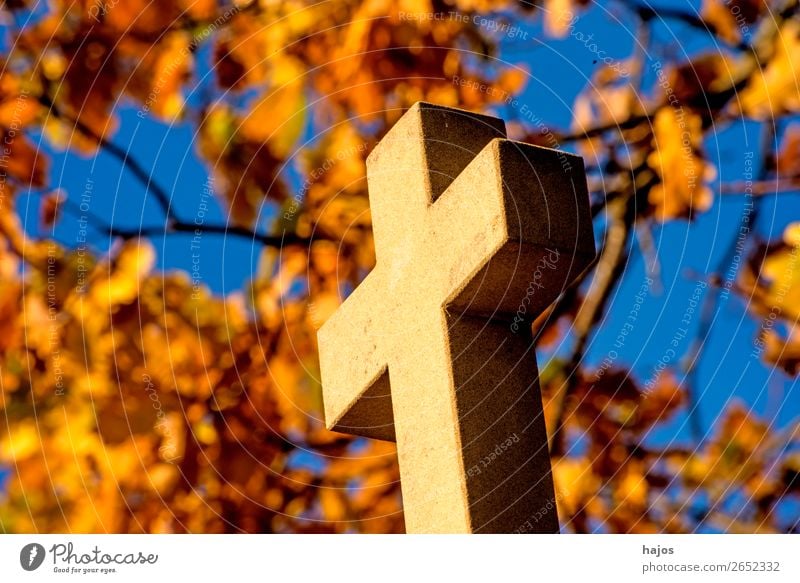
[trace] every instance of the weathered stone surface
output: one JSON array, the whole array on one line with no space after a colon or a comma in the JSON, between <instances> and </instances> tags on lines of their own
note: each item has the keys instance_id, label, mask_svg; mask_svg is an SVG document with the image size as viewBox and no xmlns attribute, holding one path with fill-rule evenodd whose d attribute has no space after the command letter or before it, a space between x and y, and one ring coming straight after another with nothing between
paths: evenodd
<instances>
[{"instance_id":1,"label":"weathered stone surface","mask_svg":"<svg viewBox=\"0 0 800 583\"><path fill-rule=\"evenodd\" d=\"M367 159L377 266L319 331L319 349L326 423L333 430L397 442L407 532L512 532L526 524L529 532L558 532L556 511L540 512L555 503L537 369L529 323L594 259L595 249L583 162L578 156L507 140L502 120L419 102L400 119Z\"/></svg>"}]
</instances>

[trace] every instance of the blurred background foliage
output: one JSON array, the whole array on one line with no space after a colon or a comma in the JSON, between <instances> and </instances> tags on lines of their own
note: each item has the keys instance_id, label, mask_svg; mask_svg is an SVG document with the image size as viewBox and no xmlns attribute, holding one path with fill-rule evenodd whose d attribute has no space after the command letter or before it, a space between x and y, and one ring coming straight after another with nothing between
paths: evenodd
<instances>
[{"instance_id":1,"label":"blurred background foliage","mask_svg":"<svg viewBox=\"0 0 800 583\"><path fill-rule=\"evenodd\" d=\"M543 387L561 523L566 532L796 531L800 488L797 420L777 427L745 402L728 402L711 425L697 419L697 369L721 294L735 294L757 326L753 342L762 365L791 380L800 370L800 273L796 265L800 226L790 221L767 239L751 229L765 197L783 199L800 189L800 125L793 123L800 107L800 22L797 1L709 0L650 5L643 0L540 0L345 0L314 2L299 0L5 0L1 9L5 51L0 62L0 366L0 527L7 532L403 532L402 505L393 444L330 433L322 425L315 331L375 264L364 162L371 149L410 104L424 100L503 116L513 138L573 151L585 156L600 254L593 268L533 324L539 346ZM660 262L687 250L658 245L651 235L660 224L696 220L723 197L751 197L738 222L715 227L735 236L726 260L704 276L695 341L647 385L620 360L589 364L585 354L635 253L644 257L655 282ZM136 118L191 127L194 151L161 153L169 158L198 157L208 170L208 193L225 209L224 221L198 223L174 202L170 185L161 183L121 135ZM549 61L535 47L571 35L600 61L572 104L571 126L552 127L514 105L536 67ZM249 283L238 291L219 295L195 280L192 271L158 269L159 246L164 237L216 234L248 240L258 249L259 263ZM761 133L751 181L724 181L704 150L706 137L734 122ZM65 151L117 161L124 176L116 185L88 180L84 192L66 189L51 166L51 153ZM592 11L603 11L633 40L631 53L611 64L573 23ZM133 196L132 183L145 187L150 206L133 229L94 213L90 199ZM657 61L651 57L656 23L671 23L703 41L690 55L676 44ZM653 444L645 438L682 414L692 427L690 438ZM67 220L106 245L65 244L52 234ZM40 225L29 225L18 212L21 199L38 209Z\"/></svg>"}]
</instances>

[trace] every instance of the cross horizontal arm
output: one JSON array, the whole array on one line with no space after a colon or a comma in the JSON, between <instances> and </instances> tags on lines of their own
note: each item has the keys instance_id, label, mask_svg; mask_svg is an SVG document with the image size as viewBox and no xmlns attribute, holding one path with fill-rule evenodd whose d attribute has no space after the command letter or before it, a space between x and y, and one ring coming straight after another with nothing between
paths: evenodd
<instances>
[{"instance_id":1,"label":"cross horizontal arm","mask_svg":"<svg viewBox=\"0 0 800 583\"><path fill-rule=\"evenodd\" d=\"M523 299L527 306L525 319L532 319L552 302L591 262L595 255L594 238L583 163L580 157L554 150L502 139L496 139L489 143L430 210L432 241L428 246L435 249L446 248L451 257L446 306L453 312L466 312L504 320L514 318Z\"/></svg>"},{"instance_id":2,"label":"cross horizontal arm","mask_svg":"<svg viewBox=\"0 0 800 583\"><path fill-rule=\"evenodd\" d=\"M378 262L391 260L391 251L407 237L408 231L422 223L427 208L437 200L450 184L485 146L494 138L506 136L504 124L501 119L421 102L409 109L368 156L367 165L372 221Z\"/></svg>"},{"instance_id":3,"label":"cross horizontal arm","mask_svg":"<svg viewBox=\"0 0 800 583\"><path fill-rule=\"evenodd\" d=\"M375 310L383 293L376 273L370 274L327 321L318 333L320 372L325 384L323 399L326 424L329 429L379 439L394 441L395 435L385 349L380 338L381 320L389 315Z\"/></svg>"}]
</instances>

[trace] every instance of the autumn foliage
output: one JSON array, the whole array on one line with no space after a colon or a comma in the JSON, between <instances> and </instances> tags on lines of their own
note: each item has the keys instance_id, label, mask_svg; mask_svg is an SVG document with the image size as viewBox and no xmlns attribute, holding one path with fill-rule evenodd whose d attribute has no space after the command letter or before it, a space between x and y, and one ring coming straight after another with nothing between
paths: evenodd
<instances>
[{"instance_id":1,"label":"autumn foliage","mask_svg":"<svg viewBox=\"0 0 800 583\"><path fill-rule=\"evenodd\" d=\"M535 323L561 524L566 531L687 532L702 529L739 532L784 531L798 528L785 509L800 493L797 423L779 431L753 413L748 403L729 404L704 437L650 446L646 436L692 410L698 396L692 373L703 352L698 342L648 385L619 360L607 368L585 361L587 345L600 324L637 244L646 255L652 229L673 221L694 220L724 198L745 195L746 185L722 181L706 152L706 138L725 124L755 124L769 135L757 148L751 193L755 199L800 189L800 95L800 9L796 1L704 0L701 12L682 2L662 13L634 0L610 1L636 37L623 74L601 62L572 105L572 127L543 126L510 105L547 57L533 47L577 35L571 19L602 8L585 0L342 0L321 2L252 0L13 0L0 7L4 48L0 66L0 526L3 532L403 532L402 503L394 444L331 433L323 426L315 332L375 264L364 159L407 107L420 99L504 116L515 139L576 151L586 159L600 254L594 267ZM132 118L191 125L196 157L204 163L215 198L227 213L227 223L203 226L204 236L246 237L259 249L259 267L243 290L221 296L193 282L190 272L158 270L158 236L190 236L196 227L117 135ZM707 304L723 290L739 297L749 317L758 322L758 362L791 379L800 372L800 222L765 241L748 231L733 279L711 272L703 296ZM85 216L80 193L62 190L50 156L61 151L116 158L129 182L143 184L160 212L157 228L123 229L89 210L89 230L106 245L67 245L53 237L55 225ZM688 54L678 49L653 54L652 27L678 22L705 47ZM532 31L524 50L504 55L505 35L486 21L521 25ZM17 208L28 198L38 205L41 226L23 225ZM133 196L125 186L94 184L92 197ZM738 234L738 223L718 227Z\"/></svg>"}]
</instances>

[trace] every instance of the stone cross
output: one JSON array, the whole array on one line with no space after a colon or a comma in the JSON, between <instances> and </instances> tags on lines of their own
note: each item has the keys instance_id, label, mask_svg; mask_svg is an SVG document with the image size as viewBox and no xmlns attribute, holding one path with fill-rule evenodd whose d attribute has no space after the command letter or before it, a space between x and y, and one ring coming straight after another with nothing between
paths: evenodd
<instances>
[{"instance_id":1,"label":"stone cross","mask_svg":"<svg viewBox=\"0 0 800 583\"><path fill-rule=\"evenodd\" d=\"M535 354L530 323L592 262L595 250L584 168L581 157L505 139L505 126L501 119L419 102L400 119L367 158L367 172L377 265L318 332L325 419L330 430L396 442L407 533L559 532Z\"/></svg>"}]
</instances>

